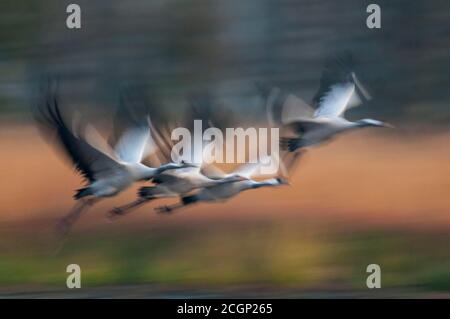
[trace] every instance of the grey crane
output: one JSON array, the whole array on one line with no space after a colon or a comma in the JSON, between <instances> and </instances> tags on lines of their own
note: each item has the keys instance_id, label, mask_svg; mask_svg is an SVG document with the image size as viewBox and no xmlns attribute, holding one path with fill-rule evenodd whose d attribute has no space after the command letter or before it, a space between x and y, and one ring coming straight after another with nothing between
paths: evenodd
<instances>
[{"instance_id":1,"label":"grey crane","mask_svg":"<svg viewBox=\"0 0 450 319\"><path fill-rule=\"evenodd\" d=\"M351 56L346 55L327 63L321 77L320 86L313 99L314 108L293 94L285 95L280 104L280 90L276 87L266 93L266 103L269 122L280 125L284 129L292 133L294 137L289 137L281 139L281 146L291 152L326 141L341 133L356 129L367 127L393 127L389 124L373 119L363 119L353 122L344 118L345 111L362 103L361 96L368 100L372 98L359 81L353 69L354 63Z\"/></svg>"},{"instance_id":2,"label":"grey crane","mask_svg":"<svg viewBox=\"0 0 450 319\"><path fill-rule=\"evenodd\" d=\"M58 223L58 230L62 235L66 234L73 224L87 208L93 205L103 198L114 196L127 188L137 181L147 180L167 170L185 167L185 164L169 163L156 168L142 164L142 160L152 149L147 147L151 123L149 117L139 124L135 123L126 129L113 150L108 147L107 143L103 143L101 136L91 125L80 120L76 123L74 132L68 128L60 112L58 93L48 90L44 94L43 99L36 110L35 116L43 132L56 140L62 150L70 159L75 167L87 181L87 185L75 192L74 199L80 200L69 213ZM121 103L121 115L126 106Z\"/></svg>"}]
</instances>

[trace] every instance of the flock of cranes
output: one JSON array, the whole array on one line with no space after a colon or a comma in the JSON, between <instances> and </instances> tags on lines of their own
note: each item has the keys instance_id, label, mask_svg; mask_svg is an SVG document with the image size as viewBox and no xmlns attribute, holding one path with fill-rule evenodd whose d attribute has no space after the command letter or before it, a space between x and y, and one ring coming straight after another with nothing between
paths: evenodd
<instances>
[{"instance_id":1,"label":"flock of cranes","mask_svg":"<svg viewBox=\"0 0 450 319\"><path fill-rule=\"evenodd\" d=\"M314 97L312 107L293 94L282 94L280 88L257 84L265 103L268 126L280 128L281 134L280 144L282 151L276 155L280 171L274 176L257 176L259 163L243 163L230 172L224 172L214 164L178 162L170 152L173 145L170 136L169 123L158 119L156 106L141 95L121 94L119 107L113 121L113 132L106 142L94 127L79 116L73 116L69 126L62 114L57 86L50 82L34 112L42 132L57 143L85 179L88 185L77 190L74 197L78 202L60 222L58 228L64 235L79 217L90 207L102 199L114 196L140 181L153 183L138 189L138 197L134 202L112 209L109 213L110 218L121 216L146 203L161 198L174 197L180 200L174 204L154 208L157 212L168 213L195 203L224 201L246 190L267 187L273 187L288 184L288 178L305 148L318 144L346 131L369 126L390 127L385 123L370 118L352 122L342 117L346 110L371 97L355 76L351 61L347 58L339 58L328 64L322 74L319 89ZM217 118L209 107L191 108L184 120L186 128L196 119L205 120L211 126L218 124L223 126L222 118Z\"/></svg>"}]
</instances>

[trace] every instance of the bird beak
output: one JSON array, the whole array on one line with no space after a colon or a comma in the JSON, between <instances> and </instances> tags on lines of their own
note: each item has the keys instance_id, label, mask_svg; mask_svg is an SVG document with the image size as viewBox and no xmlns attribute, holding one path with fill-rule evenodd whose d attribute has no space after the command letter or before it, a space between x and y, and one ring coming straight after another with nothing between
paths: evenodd
<instances>
[{"instance_id":1,"label":"bird beak","mask_svg":"<svg viewBox=\"0 0 450 319\"><path fill-rule=\"evenodd\" d=\"M383 127L390 128L394 128L396 127L388 123L383 123Z\"/></svg>"}]
</instances>

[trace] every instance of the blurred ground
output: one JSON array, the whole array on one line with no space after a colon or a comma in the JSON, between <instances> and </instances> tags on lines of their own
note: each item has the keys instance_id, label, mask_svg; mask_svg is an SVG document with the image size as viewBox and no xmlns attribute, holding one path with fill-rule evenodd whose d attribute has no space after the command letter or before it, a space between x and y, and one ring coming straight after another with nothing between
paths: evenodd
<instances>
[{"instance_id":1,"label":"blurred ground","mask_svg":"<svg viewBox=\"0 0 450 319\"><path fill-rule=\"evenodd\" d=\"M106 201L85 215L62 246L54 237L53 226L57 220L71 208L73 190L80 186L80 180L31 126L3 125L0 134L3 153L0 162L3 172L0 182L2 210L0 217L0 297L30 297L69 296L73 293L65 289L65 267L72 262L82 267L82 289L71 296L96 297L191 297L237 296L256 297L397 297L408 296L419 297L448 296L450 289L450 207L447 196L450 186L450 151L446 145L450 136L448 132L427 132L422 129L368 130L348 134L330 144L311 150L300 164L289 187L247 192L223 205L207 204L189 208L172 216L161 216L154 213L152 204L112 223L104 215L111 207L134 199L135 189ZM376 292L370 291L365 286L366 266L372 263L380 264L382 271L382 289Z\"/></svg>"}]
</instances>

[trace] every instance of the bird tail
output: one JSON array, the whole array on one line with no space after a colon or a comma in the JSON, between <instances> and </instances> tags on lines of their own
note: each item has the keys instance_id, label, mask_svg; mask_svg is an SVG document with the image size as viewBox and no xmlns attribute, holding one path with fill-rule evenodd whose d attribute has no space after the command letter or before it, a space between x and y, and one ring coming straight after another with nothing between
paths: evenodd
<instances>
[{"instance_id":1,"label":"bird tail","mask_svg":"<svg viewBox=\"0 0 450 319\"><path fill-rule=\"evenodd\" d=\"M197 202L199 200L197 195L192 195L188 196L185 196L181 198L183 205L187 205Z\"/></svg>"},{"instance_id":2,"label":"bird tail","mask_svg":"<svg viewBox=\"0 0 450 319\"><path fill-rule=\"evenodd\" d=\"M77 200L90 195L93 195L92 190L88 187L84 187L86 188L82 188L78 189L73 197L73 198Z\"/></svg>"},{"instance_id":3,"label":"bird tail","mask_svg":"<svg viewBox=\"0 0 450 319\"><path fill-rule=\"evenodd\" d=\"M156 195L156 191L155 187L140 187L138 191L138 196L141 198L150 199L155 197Z\"/></svg>"},{"instance_id":4,"label":"bird tail","mask_svg":"<svg viewBox=\"0 0 450 319\"><path fill-rule=\"evenodd\" d=\"M300 148L305 146L304 140L301 138L281 138L280 141L280 146L282 149L283 150L288 150L289 152L293 152Z\"/></svg>"}]
</instances>

